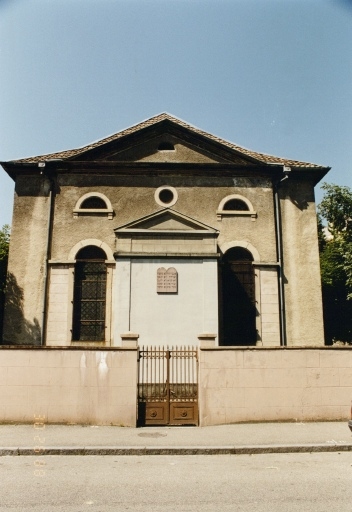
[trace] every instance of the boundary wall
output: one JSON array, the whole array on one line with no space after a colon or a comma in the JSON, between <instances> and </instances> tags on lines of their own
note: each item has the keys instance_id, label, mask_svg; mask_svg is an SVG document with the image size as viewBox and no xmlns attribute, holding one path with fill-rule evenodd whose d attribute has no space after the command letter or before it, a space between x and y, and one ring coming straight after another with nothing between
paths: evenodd
<instances>
[{"instance_id":1,"label":"boundary wall","mask_svg":"<svg viewBox=\"0 0 352 512\"><path fill-rule=\"evenodd\" d=\"M137 348L100 349L31 348L10 348L0 347L0 422L34 423L39 416L46 423L70 423L104 425L136 426L136 414Z\"/></svg>"},{"instance_id":2,"label":"boundary wall","mask_svg":"<svg viewBox=\"0 0 352 512\"><path fill-rule=\"evenodd\" d=\"M256 347L244 348L203 346L199 350L199 414L200 426L259 421L321 421L344 420L349 419L352 396L352 347L298 348L274 348ZM34 423L39 418L46 423L113 425L136 427L137 422L137 346L109 348L34 347L2 346L0 350L0 423Z\"/></svg>"},{"instance_id":3,"label":"boundary wall","mask_svg":"<svg viewBox=\"0 0 352 512\"><path fill-rule=\"evenodd\" d=\"M352 347L298 348L241 348L225 347L207 348L200 348L199 374L200 426L259 421L328 421L349 419L352 396Z\"/></svg>"}]
</instances>

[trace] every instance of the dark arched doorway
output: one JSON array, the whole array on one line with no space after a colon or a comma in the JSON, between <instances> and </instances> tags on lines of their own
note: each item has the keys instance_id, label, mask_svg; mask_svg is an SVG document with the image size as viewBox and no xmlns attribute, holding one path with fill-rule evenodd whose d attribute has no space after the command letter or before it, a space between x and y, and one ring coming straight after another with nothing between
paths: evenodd
<instances>
[{"instance_id":1,"label":"dark arched doorway","mask_svg":"<svg viewBox=\"0 0 352 512\"><path fill-rule=\"evenodd\" d=\"M221 270L221 294L222 316L222 336L221 345L241 346L256 345L256 330L255 280L254 269L252 263L253 259L252 254L247 250L240 247L236 247L227 251L222 259Z\"/></svg>"}]
</instances>

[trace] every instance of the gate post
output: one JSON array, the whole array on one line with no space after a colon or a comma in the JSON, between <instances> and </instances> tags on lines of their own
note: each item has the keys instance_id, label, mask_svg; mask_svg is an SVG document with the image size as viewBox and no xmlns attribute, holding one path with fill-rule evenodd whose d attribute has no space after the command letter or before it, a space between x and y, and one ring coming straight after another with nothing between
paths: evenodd
<instances>
[{"instance_id":1,"label":"gate post","mask_svg":"<svg viewBox=\"0 0 352 512\"><path fill-rule=\"evenodd\" d=\"M204 400L206 400L207 395L203 384L202 359L203 361L202 353L202 349L215 349L218 345L216 341L217 335L209 333L198 334L199 344L199 352L198 350L199 358L199 380L198 389L199 397L198 395L199 407L199 425L203 427L203 423L204 415L203 417L204 404Z\"/></svg>"},{"instance_id":2,"label":"gate post","mask_svg":"<svg viewBox=\"0 0 352 512\"><path fill-rule=\"evenodd\" d=\"M127 348L134 348L138 346L138 342L139 334L138 334L130 332L126 333L120 334L121 338L121 346Z\"/></svg>"},{"instance_id":3,"label":"gate post","mask_svg":"<svg viewBox=\"0 0 352 512\"><path fill-rule=\"evenodd\" d=\"M198 335L199 343L200 348L212 348L217 346L216 340L217 336L216 334L210 333L204 333Z\"/></svg>"},{"instance_id":4,"label":"gate post","mask_svg":"<svg viewBox=\"0 0 352 512\"><path fill-rule=\"evenodd\" d=\"M136 364L135 371L135 384L137 390L138 382L138 341L139 335L131 332L120 334L121 338L121 346L126 349L135 349L136 354L135 363ZM138 417L138 397L136 392L135 397L135 424L137 427Z\"/></svg>"}]
</instances>

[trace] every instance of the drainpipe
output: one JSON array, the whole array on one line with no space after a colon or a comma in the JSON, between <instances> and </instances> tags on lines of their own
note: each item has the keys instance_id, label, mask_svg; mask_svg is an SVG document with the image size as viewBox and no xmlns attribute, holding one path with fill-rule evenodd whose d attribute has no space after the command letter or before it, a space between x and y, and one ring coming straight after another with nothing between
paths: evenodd
<instances>
[{"instance_id":1,"label":"drainpipe","mask_svg":"<svg viewBox=\"0 0 352 512\"><path fill-rule=\"evenodd\" d=\"M44 346L46 341L46 325L47 307L48 285L48 270L49 264L48 264L51 254L51 250L52 228L54 208L55 188L55 182L52 175L45 171L46 162L39 162L38 167L42 169L40 173L45 178L49 181L49 202L47 224L46 249L45 255L43 293L42 316L41 344L41 346Z\"/></svg>"},{"instance_id":2,"label":"drainpipe","mask_svg":"<svg viewBox=\"0 0 352 512\"><path fill-rule=\"evenodd\" d=\"M282 228L281 212L279 194L279 185L290 176L287 174L291 171L291 167L283 166L283 177L277 181L273 183L274 199L275 224L277 253L278 267L279 300L280 318L280 346L287 346L286 327L285 302L284 291L283 255Z\"/></svg>"}]
</instances>

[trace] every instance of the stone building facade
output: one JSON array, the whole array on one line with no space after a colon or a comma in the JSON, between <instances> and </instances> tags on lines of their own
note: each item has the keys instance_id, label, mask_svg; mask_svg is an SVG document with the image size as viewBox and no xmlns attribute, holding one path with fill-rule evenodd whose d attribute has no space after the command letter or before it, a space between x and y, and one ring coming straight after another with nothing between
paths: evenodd
<instances>
[{"instance_id":1,"label":"stone building facade","mask_svg":"<svg viewBox=\"0 0 352 512\"><path fill-rule=\"evenodd\" d=\"M3 336L5 345L23 345L117 347L132 333L138 335L140 345L196 345L199 339L208 339L220 345L237 346L315 346L324 344L319 262L314 187L328 171L328 167L271 156L248 150L197 129L168 114L161 114L121 132L82 148L2 163L3 168L15 182L15 198L8 271L9 275Z\"/></svg>"}]
</instances>

